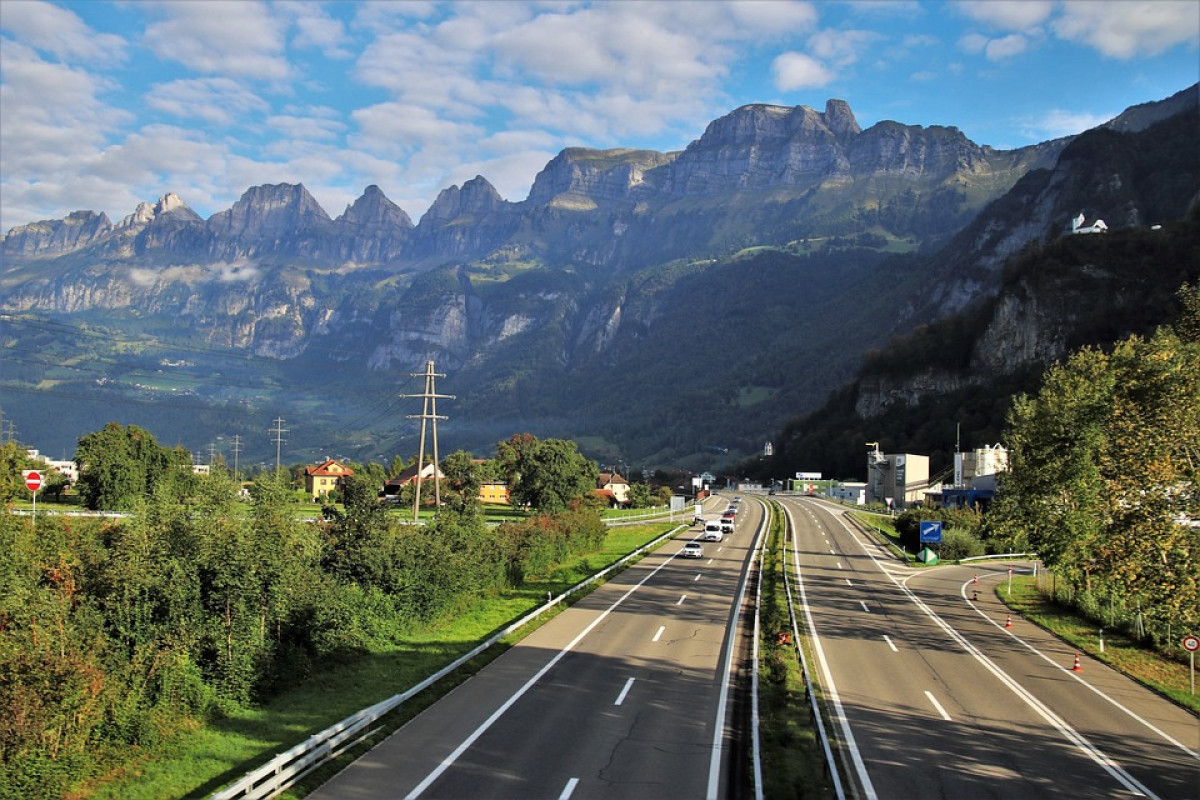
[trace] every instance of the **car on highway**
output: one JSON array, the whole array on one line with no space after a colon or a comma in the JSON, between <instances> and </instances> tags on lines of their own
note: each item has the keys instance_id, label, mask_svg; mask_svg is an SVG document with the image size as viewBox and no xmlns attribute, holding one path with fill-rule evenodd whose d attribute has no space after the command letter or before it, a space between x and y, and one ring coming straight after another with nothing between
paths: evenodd
<instances>
[{"instance_id":1,"label":"car on highway","mask_svg":"<svg viewBox=\"0 0 1200 800\"><path fill-rule=\"evenodd\" d=\"M715 520L706 522L702 537L706 541L714 541L718 542L722 541L725 532L723 523Z\"/></svg>"},{"instance_id":2,"label":"car on highway","mask_svg":"<svg viewBox=\"0 0 1200 800\"><path fill-rule=\"evenodd\" d=\"M734 533L735 525L733 518L722 518L720 525L722 533L726 534L730 534Z\"/></svg>"},{"instance_id":3,"label":"car on highway","mask_svg":"<svg viewBox=\"0 0 1200 800\"><path fill-rule=\"evenodd\" d=\"M685 544L681 554L683 558L701 558L703 555L703 549L701 543L694 541L692 541Z\"/></svg>"}]
</instances>

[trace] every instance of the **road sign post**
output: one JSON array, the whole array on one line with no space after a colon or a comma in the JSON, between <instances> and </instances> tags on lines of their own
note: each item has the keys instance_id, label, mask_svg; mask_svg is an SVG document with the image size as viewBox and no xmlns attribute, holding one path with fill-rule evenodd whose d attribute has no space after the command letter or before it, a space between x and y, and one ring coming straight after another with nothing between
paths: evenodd
<instances>
[{"instance_id":1,"label":"road sign post","mask_svg":"<svg viewBox=\"0 0 1200 800\"><path fill-rule=\"evenodd\" d=\"M25 470L22 473L26 488L31 492L33 508L32 509L32 520L36 524L36 499L38 490L42 487L43 481L41 474L35 470Z\"/></svg>"},{"instance_id":2,"label":"road sign post","mask_svg":"<svg viewBox=\"0 0 1200 800\"><path fill-rule=\"evenodd\" d=\"M1192 695L1195 695L1195 659L1196 651L1200 649L1200 637L1193 635L1188 635L1182 638L1182 647L1189 652L1190 660L1190 690Z\"/></svg>"}]
</instances>

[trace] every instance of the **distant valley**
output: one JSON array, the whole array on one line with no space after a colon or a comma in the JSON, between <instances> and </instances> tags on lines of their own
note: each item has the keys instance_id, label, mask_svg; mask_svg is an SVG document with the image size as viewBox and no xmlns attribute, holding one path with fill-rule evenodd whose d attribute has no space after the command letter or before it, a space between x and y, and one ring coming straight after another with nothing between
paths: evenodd
<instances>
[{"instance_id":1,"label":"distant valley","mask_svg":"<svg viewBox=\"0 0 1200 800\"><path fill-rule=\"evenodd\" d=\"M411 374L431 359L445 376L437 389L456 398L439 404L443 453L461 447L484 454L514 431L575 438L594 459L633 466L713 468L723 448L731 465L778 435L789 419L819 407L836 389L855 379L865 354L899 334L984 304L1001 290L1004 261L1030 244L1057 238L1079 210L1118 229L1182 220L1198 197L1196 86L1167 99L1131 109L1099 130L1008 152L979 147L955 129L883 122L861 131L848 105L832 99L823 110L749 105L715 121L683 152L565 150L545 167L524 202L506 202L483 177L445 190L416 224L375 186L334 219L299 185L252 186L232 208L204 220L170 192L115 223L92 211L12 229L0 243L0 331L6 341L0 405L22 440L52 455L71 454L76 437L113 419L145 426L164 442L226 457L236 435L246 463L274 455L267 429L283 418L292 461L331 456L375 461L416 452L416 402L398 397L420 391Z\"/></svg>"}]
</instances>

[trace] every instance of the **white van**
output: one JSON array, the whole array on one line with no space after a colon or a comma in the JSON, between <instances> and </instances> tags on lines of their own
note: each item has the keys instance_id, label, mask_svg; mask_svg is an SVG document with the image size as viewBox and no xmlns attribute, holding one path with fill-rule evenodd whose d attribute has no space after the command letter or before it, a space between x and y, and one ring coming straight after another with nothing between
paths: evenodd
<instances>
[{"instance_id":1,"label":"white van","mask_svg":"<svg viewBox=\"0 0 1200 800\"><path fill-rule=\"evenodd\" d=\"M713 541L720 542L723 538L722 526L719 521L711 520L706 522L702 538L706 541Z\"/></svg>"}]
</instances>

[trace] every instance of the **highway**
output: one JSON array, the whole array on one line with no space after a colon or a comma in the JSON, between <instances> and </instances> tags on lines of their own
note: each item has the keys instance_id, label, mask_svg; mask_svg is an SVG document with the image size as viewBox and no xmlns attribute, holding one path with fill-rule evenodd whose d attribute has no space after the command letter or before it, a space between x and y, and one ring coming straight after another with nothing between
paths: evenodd
<instances>
[{"instance_id":1,"label":"highway","mask_svg":"<svg viewBox=\"0 0 1200 800\"><path fill-rule=\"evenodd\" d=\"M719 798L736 796L741 755L731 734L733 672L739 660L733 649L743 578L764 517L760 502L744 501L735 532L721 543L705 542L701 559L679 558L683 544L699 534L693 526L542 626L311 794L315 798L347 800L357 798ZM709 513L719 513L726 503L710 503Z\"/></svg>"},{"instance_id":2,"label":"highway","mask_svg":"<svg viewBox=\"0 0 1200 800\"><path fill-rule=\"evenodd\" d=\"M792 557L802 585L799 592L821 683L852 795L864 798L1180 798L1200 798L1200 724L1195 716L1086 656L1075 671L1073 650L1019 617L1007 628L1008 615L994 595L994 587L1008 578L1008 564L982 561L979 565L910 569L848 524L840 508L813 500L781 499L796 532Z\"/></svg>"}]
</instances>

